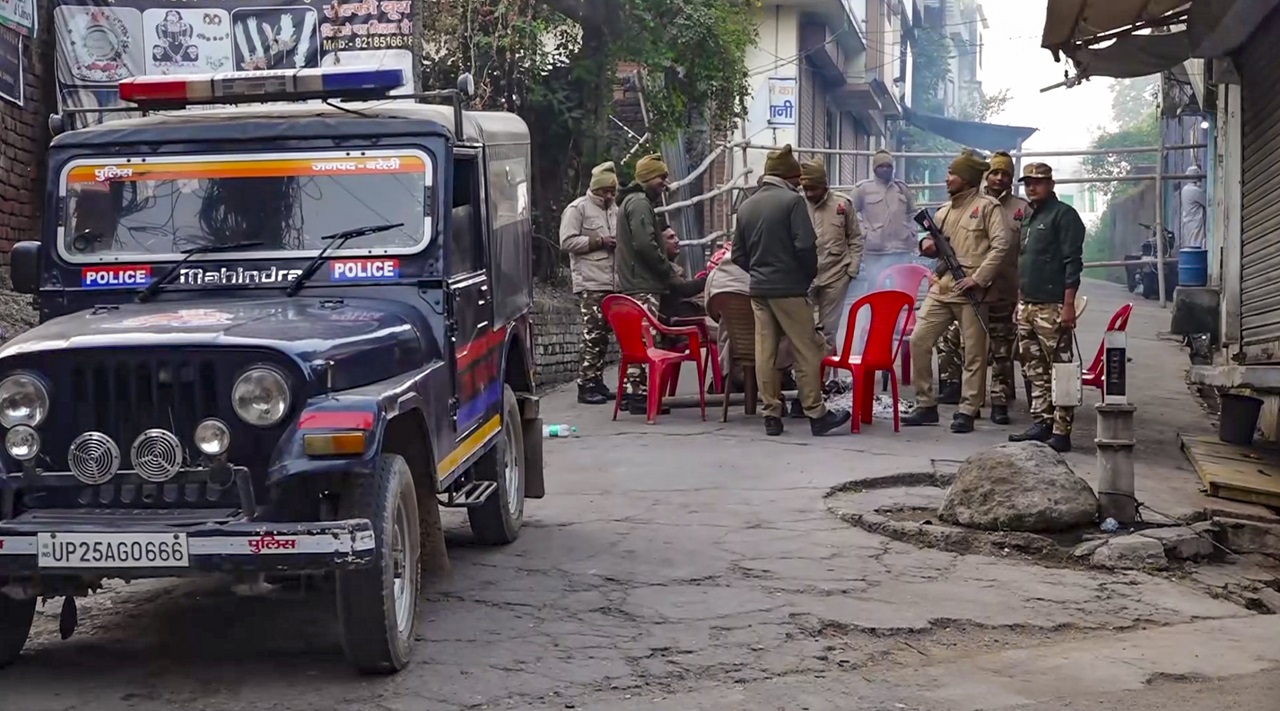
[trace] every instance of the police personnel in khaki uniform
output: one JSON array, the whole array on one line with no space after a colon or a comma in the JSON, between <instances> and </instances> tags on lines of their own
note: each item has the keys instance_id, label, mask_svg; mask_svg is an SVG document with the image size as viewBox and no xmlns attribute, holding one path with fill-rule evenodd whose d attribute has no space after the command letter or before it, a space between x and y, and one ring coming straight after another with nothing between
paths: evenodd
<instances>
[{"instance_id":1,"label":"police personnel in khaki uniform","mask_svg":"<svg viewBox=\"0 0 1280 711\"><path fill-rule=\"evenodd\" d=\"M1032 163L1026 167L1021 178L1033 209L1022 224L1019 266L1020 300L1016 316L1020 353L1025 376L1031 387L1030 410L1035 423L1026 432L1009 436L1010 442L1042 441L1060 453L1070 451L1074 408L1054 407L1052 400L1052 364L1073 361L1073 333L1076 323L1075 301L1083 267L1083 246L1086 229L1075 208L1057 199L1051 167L1043 163Z\"/></svg>"},{"instance_id":2,"label":"police personnel in khaki uniform","mask_svg":"<svg viewBox=\"0 0 1280 711\"><path fill-rule=\"evenodd\" d=\"M949 273L934 281L920 310L910 342L914 382L916 389L916 409L902 420L902 424L910 426L937 424L939 419L933 384L932 352L938 341L953 322L959 322L965 355L961 402L952 422L951 432L970 433L985 396L988 342L983 323L987 309L985 304L975 311L965 293L973 290L982 299L998 276L1011 247L1011 236L999 202L979 191L983 176L990 168L988 163L967 150L951 163L946 182L951 201L937 210L935 218L965 271L966 277L957 283ZM937 255L932 238L926 237L920 241L921 254L932 257Z\"/></svg>"},{"instance_id":3,"label":"police personnel in khaki uniform","mask_svg":"<svg viewBox=\"0 0 1280 711\"><path fill-rule=\"evenodd\" d=\"M1005 426L1011 423L1007 405L1016 398L1014 358L1016 354L1017 331L1014 321L1018 290L1018 253L1020 228L1023 218L1031 213L1029 202L1012 193L1014 163L1010 153L1000 151L992 155L984 193L998 200L1008 221L1012 245L1004 266L988 294L990 305L988 314L990 385L991 422ZM939 403L944 404L958 404L960 399L960 382L962 369L963 351L958 324L953 324L938 347L939 374Z\"/></svg>"},{"instance_id":4,"label":"police personnel in khaki uniform","mask_svg":"<svg viewBox=\"0 0 1280 711\"><path fill-rule=\"evenodd\" d=\"M593 169L588 192L570 203L562 214L559 237L561 249L569 254L573 292L578 295L582 322L578 387L578 402L585 404L605 404L615 396L603 382L604 361L611 338L611 331L602 313L601 304L604 298L616 290L616 277L614 261L618 209L614 201L619 186L613 162L607 162Z\"/></svg>"},{"instance_id":5,"label":"police personnel in khaki uniform","mask_svg":"<svg viewBox=\"0 0 1280 711\"><path fill-rule=\"evenodd\" d=\"M881 272L888 267L914 262L917 256L917 230L912 220L916 210L911 189L894 175L894 159L890 153L882 150L876 152L872 158L874 178L864 180L856 184L852 196L855 208L861 219L865 234L864 258L860 277L852 289L851 298L855 299L874 289Z\"/></svg>"},{"instance_id":6,"label":"police personnel in khaki uniform","mask_svg":"<svg viewBox=\"0 0 1280 711\"><path fill-rule=\"evenodd\" d=\"M836 340L846 313L845 302L851 281L858 277L862 262L864 241L850 197L830 190L824 163L819 159L802 164L801 184L817 239L818 273L813 283L812 296L818 310L818 323L826 340L829 354L837 351Z\"/></svg>"}]
</instances>

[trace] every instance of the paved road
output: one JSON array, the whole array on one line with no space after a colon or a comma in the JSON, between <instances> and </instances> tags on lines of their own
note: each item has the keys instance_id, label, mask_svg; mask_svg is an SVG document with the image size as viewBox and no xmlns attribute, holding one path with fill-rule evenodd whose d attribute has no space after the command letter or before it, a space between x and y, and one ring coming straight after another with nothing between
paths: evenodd
<instances>
[{"instance_id":1,"label":"paved road","mask_svg":"<svg viewBox=\"0 0 1280 711\"><path fill-rule=\"evenodd\" d=\"M609 423L607 409L580 407L563 391L548 398L548 417L578 425L582 438L547 442L550 498L530 504L526 530L518 543L501 551L470 547L462 518L450 517L454 574L427 589L417 665L390 680L357 678L344 667L333 630L331 605L325 596L240 599L219 585L151 583L117 587L82 607L82 630L70 642L56 640L57 600L48 605L29 653L17 667L0 674L0 708L27 711L115 711L184 708L223 711L505 709L656 709L718 711L753 709L913 709L930 711L1087 709L1104 702L1118 709L1190 711L1230 697L1247 709L1275 708L1280 617L1263 617L1207 595L1177 578L1040 568L1022 561L921 550L851 528L826 513L821 497L834 483L898 472L944 468L1007 432L988 424L965 438L934 428L894 433L882 422L856 435L814 441L802 427L770 441L738 413L727 424L699 422L695 411L678 411L651 427L629 418ZM1148 357L1176 364L1183 355L1153 336L1168 316L1143 304L1133 327ZM1176 384L1144 384L1163 412L1149 420L1161 443L1169 436L1165 411L1177 404L1194 425L1195 407ZM1117 288L1091 284L1096 299L1085 319L1087 343L1121 297ZM1093 457L1088 448L1071 459L1084 472Z\"/></svg>"}]
</instances>

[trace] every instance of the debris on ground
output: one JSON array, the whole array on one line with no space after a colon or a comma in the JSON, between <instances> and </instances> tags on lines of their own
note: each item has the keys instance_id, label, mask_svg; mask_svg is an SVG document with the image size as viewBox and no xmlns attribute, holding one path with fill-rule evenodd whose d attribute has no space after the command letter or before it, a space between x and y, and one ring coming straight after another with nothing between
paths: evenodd
<instances>
[{"instance_id":1,"label":"debris on ground","mask_svg":"<svg viewBox=\"0 0 1280 711\"><path fill-rule=\"evenodd\" d=\"M36 325L38 321L38 314L33 304L33 299L32 295L20 294L13 291L7 270L0 270L0 343L10 340Z\"/></svg>"},{"instance_id":2,"label":"debris on ground","mask_svg":"<svg viewBox=\"0 0 1280 711\"><path fill-rule=\"evenodd\" d=\"M1139 534L1134 534L1108 540L1094 551L1090 560L1091 564L1097 567L1119 570L1163 569L1169 565L1162 542Z\"/></svg>"},{"instance_id":3,"label":"debris on ground","mask_svg":"<svg viewBox=\"0 0 1280 711\"><path fill-rule=\"evenodd\" d=\"M1200 560L1212 556L1216 548L1211 540L1188 527L1178 527L1145 529L1137 534L1160 542L1164 548L1167 558L1175 560Z\"/></svg>"},{"instance_id":4,"label":"debris on ground","mask_svg":"<svg viewBox=\"0 0 1280 711\"><path fill-rule=\"evenodd\" d=\"M1098 507L1097 497L1088 483L1074 473L1064 459L1044 443L1001 444L971 456L960 467L939 511L939 518L946 522L984 530L1034 532L1066 532L1095 524Z\"/></svg>"}]
</instances>

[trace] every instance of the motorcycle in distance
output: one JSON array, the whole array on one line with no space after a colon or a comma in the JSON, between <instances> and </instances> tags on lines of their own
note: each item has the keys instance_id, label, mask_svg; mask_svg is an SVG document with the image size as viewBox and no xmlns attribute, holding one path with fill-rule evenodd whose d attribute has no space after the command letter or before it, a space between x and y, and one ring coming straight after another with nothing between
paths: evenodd
<instances>
[{"instance_id":1,"label":"motorcycle in distance","mask_svg":"<svg viewBox=\"0 0 1280 711\"><path fill-rule=\"evenodd\" d=\"M1154 261L1157 257L1155 234L1156 229L1153 225L1138 223L1149 234L1142 246L1140 255L1125 255L1124 261L1153 260L1146 263L1125 267L1127 286L1130 293L1137 292L1140 288L1145 299L1153 300L1159 298L1159 280ZM1165 300L1171 302L1177 283L1177 263L1170 262L1163 265L1165 272ZM1166 259L1176 256L1176 238L1174 233L1166 228L1162 228L1164 236L1164 252Z\"/></svg>"}]
</instances>

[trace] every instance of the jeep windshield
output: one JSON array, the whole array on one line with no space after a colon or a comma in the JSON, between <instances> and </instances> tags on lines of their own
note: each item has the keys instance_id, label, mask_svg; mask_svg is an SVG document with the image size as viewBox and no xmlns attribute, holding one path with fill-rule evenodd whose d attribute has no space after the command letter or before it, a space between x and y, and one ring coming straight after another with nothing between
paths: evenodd
<instances>
[{"instance_id":1,"label":"jeep windshield","mask_svg":"<svg viewBox=\"0 0 1280 711\"><path fill-rule=\"evenodd\" d=\"M428 194L432 182L430 156L416 151L331 151L323 152L99 159L74 161L63 170L60 183L63 205L58 246L61 257L74 264L175 261L191 249L248 242L263 243L243 252L222 253L221 258L288 259L312 257L326 246L322 236L371 224L404 223L401 227L354 242L334 254L372 256L412 254L421 249L432 236Z\"/></svg>"}]
</instances>

